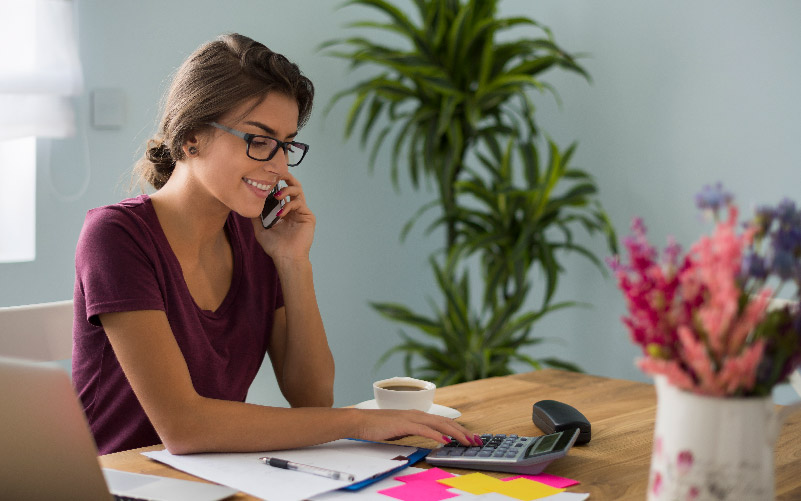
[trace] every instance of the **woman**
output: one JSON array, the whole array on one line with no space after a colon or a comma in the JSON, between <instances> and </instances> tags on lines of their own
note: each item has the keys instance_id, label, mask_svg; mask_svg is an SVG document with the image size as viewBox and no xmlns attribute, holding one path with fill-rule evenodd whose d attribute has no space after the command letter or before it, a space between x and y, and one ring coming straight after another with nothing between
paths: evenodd
<instances>
[{"instance_id":1,"label":"woman","mask_svg":"<svg viewBox=\"0 0 801 501\"><path fill-rule=\"evenodd\" d=\"M416 411L332 409L334 365L315 297L309 254L316 218L307 205L302 187L287 165L300 163L308 147L294 140L311 113L314 86L287 58L244 36L233 33L199 47L178 70L168 94L158 134L136 169L158 191L89 211L77 246L73 377L101 454L161 443L172 453L275 450L311 445L345 437L379 440L415 434L444 443L450 435L467 445L480 439L452 420ZM244 403L247 392L266 354L270 357L279 386L292 408L277 408ZM268 195L280 180L286 184L274 198L286 202L274 227L266 230L258 217Z\"/></svg>"}]
</instances>

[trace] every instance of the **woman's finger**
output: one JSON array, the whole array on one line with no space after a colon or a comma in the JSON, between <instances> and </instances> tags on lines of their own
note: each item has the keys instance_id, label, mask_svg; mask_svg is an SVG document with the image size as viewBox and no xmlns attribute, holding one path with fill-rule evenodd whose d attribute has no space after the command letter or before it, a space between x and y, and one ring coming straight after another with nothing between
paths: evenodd
<instances>
[{"instance_id":1,"label":"woman's finger","mask_svg":"<svg viewBox=\"0 0 801 501\"><path fill-rule=\"evenodd\" d=\"M279 200L290 199L304 199L303 191L302 187L298 186L291 186L287 185L279 190L275 195L275 198Z\"/></svg>"},{"instance_id":2,"label":"woman's finger","mask_svg":"<svg viewBox=\"0 0 801 501\"><path fill-rule=\"evenodd\" d=\"M436 433L435 435L427 434L429 438L442 442L441 436L437 438L437 434L451 437L465 445L472 445L480 441L477 436L459 423L452 419L417 411L412 411L415 420L426 426Z\"/></svg>"}]
</instances>

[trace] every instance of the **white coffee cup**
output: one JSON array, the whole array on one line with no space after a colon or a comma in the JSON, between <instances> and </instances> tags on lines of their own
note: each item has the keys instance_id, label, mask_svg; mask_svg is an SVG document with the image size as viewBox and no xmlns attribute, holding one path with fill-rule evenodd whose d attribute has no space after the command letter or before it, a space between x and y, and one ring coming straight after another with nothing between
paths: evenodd
<instances>
[{"instance_id":1,"label":"white coffee cup","mask_svg":"<svg viewBox=\"0 0 801 501\"><path fill-rule=\"evenodd\" d=\"M382 409L413 409L427 411L432 407L436 387L435 383L409 377L395 377L373 382L373 391L377 406Z\"/></svg>"}]
</instances>

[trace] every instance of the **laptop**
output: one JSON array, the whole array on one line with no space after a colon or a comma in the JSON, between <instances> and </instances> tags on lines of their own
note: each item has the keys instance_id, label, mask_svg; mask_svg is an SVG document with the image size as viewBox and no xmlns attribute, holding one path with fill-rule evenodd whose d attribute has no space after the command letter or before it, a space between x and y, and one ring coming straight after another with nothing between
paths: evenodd
<instances>
[{"instance_id":1,"label":"laptop","mask_svg":"<svg viewBox=\"0 0 801 501\"><path fill-rule=\"evenodd\" d=\"M100 468L96 447L68 374L57 366L36 362L0 357L0 487L0 498L19 500L92 500L137 499L153 501L214 501L224 499L237 493L235 489L218 485Z\"/></svg>"}]
</instances>

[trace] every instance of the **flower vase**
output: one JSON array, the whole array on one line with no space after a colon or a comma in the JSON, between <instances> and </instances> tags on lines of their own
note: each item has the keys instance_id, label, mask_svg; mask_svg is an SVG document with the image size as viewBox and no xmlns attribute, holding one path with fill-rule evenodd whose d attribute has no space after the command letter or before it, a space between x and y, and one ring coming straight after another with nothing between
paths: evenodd
<instances>
[{"instance_id":1,"label":"flower vase","mask_svg":"<svg viewBox=\"0 0 801 501\"><path fill-rule=\"evenodd\" d=\"M695 501L710 500L774 500L774 447L781 420L774 410L774 405L770 397L752 397L744 398L704 396L683 391L670 384L662 375L655 377L658 402L648 492L648 501L665 500Z\"/></svg>"}]
</instances>

